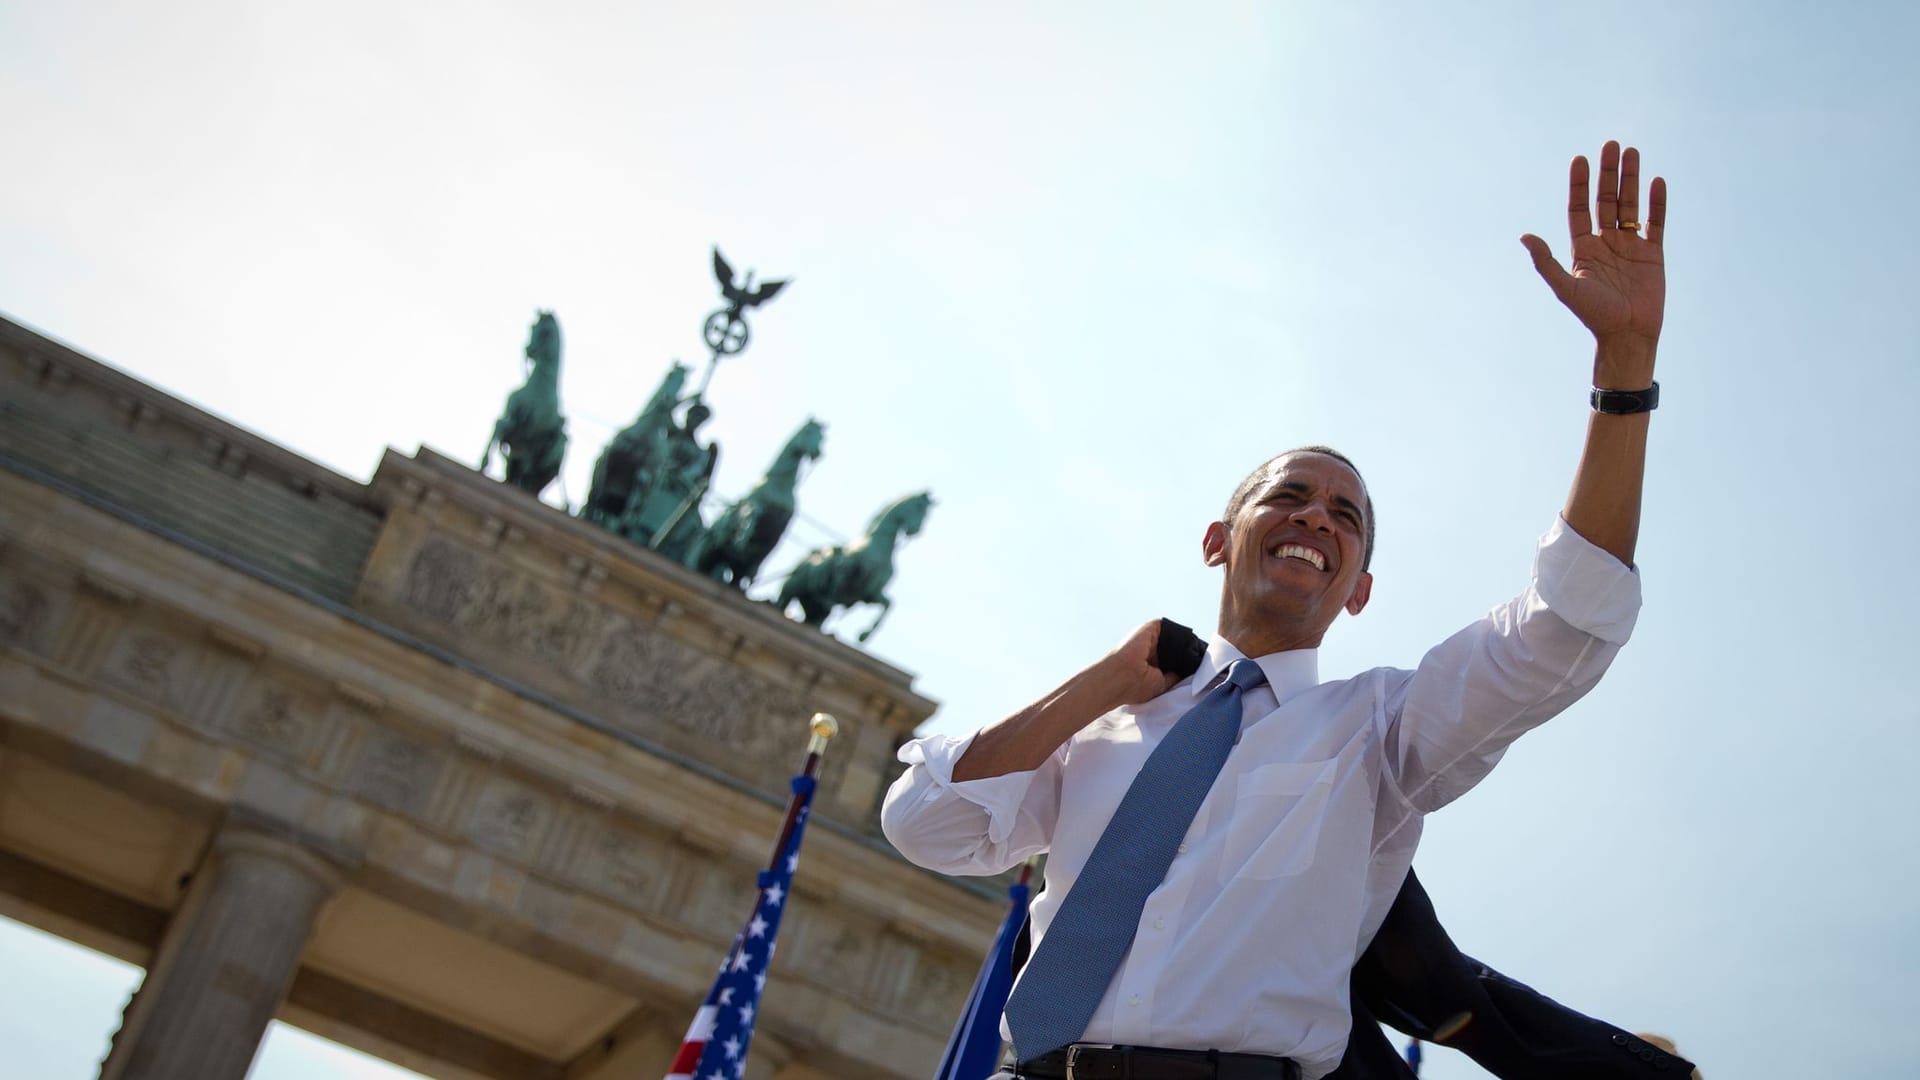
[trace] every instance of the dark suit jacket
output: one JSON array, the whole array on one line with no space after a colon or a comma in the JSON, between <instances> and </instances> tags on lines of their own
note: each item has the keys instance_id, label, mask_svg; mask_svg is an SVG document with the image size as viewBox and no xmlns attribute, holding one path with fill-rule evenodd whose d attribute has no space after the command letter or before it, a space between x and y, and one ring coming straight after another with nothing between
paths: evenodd
<instances>
[{"instance_id":1,"label":"dark suit jacket","mask_svg":"<svg viewBox=\"0 0 1920 1080\"><path fill-rule=\"evenodd\" d=\"M1354 1026L1345 1058L1328 1080L1407 1080L1414 1074L1375 1023L1375 1018L1404 1033L1462 1051L1500 1080L1635 1080L1658 1077L1685 1079L1693 1065L1613 1026L1575 1012L1461 953L1440 925L1428 896L1411 871L1380 929L1356 965L1352 978ZM1458 1028L1441 1039L1434 1038L1445 1027Z\"/></svg>"}]
</instances>

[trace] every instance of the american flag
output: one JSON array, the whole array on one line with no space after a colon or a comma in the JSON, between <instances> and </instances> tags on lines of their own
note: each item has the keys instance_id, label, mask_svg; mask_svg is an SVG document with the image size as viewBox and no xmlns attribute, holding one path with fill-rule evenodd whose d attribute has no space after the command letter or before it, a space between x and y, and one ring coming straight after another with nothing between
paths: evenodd
<instances>
[{"instance_id":1,"label":"american flag","mask_svg":"<svg viewBox=\"0 0 1920 1080\"><path fill-rule=\"evenodd\" d=\"M696 1015L664 1080L740 1080L744 1076L748 1050L781 916L785 910L815 784L814 777L802 775L791 781L798 808L791 833L770 870L761 872L758 879L759 896L752 913L723 962L713 987Z\"/></svg>"}]
</instances>

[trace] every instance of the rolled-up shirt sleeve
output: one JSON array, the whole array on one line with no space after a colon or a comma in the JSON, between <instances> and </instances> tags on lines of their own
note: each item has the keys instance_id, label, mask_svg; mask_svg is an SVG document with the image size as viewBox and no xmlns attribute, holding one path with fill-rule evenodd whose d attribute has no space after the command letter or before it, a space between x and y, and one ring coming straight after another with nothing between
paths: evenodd
<instances>
[{"instance_id":1,"label":"rolled-up shirt sleeve","mask_svg":"<svg viewBox=\"0 0 1920 1080\"><path fill-rule=\"evenodd\" d=\"M1638 573L1557 520L1539 544L1528 589L1430 651L1413 672L1391 672L1378 719L1383 729L1388 776L1414 810L1427 813L1453 800L1484 778L1515 738L1562 711L1592 689L1630 635L1641 603Z\"/></svg>"},{"instance_id":2,"label":"rolled-up shirt sleeve","mask_svg":"<svg viewBox=\"0 0 1920 1080\"><path fill-rule=\"evenodd\" d=\"M1063 746L1037 769L970 781L952 780L953 767L974 738L933 735L903 744L897 758L909 767L890 788L882 806L881 821L885 836L907 859L925 868L953 875L988 875L1002 872L1047 848L1058 812L1061 765L1067 748Z\"/></svg>"}]
</instances>

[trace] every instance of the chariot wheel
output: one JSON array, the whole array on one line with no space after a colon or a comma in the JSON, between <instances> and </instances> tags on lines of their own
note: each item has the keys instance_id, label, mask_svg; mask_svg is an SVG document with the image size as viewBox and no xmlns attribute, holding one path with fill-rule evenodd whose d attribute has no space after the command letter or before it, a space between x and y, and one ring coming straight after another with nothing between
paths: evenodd
<instances>
[{"instance_id":1,"label":"chariot wheel","mask_svg":"<svg viewBox=\"0 0 1920 1080\"><path fill-rule=\"evenodd\" d=\"M750 335L749 329L743 318L732 312L723 310L712 313L704 323L703 334L705 342L712 351L719 355L731 355L739 353L747 346Z\"/></svg>"}]
</instances>

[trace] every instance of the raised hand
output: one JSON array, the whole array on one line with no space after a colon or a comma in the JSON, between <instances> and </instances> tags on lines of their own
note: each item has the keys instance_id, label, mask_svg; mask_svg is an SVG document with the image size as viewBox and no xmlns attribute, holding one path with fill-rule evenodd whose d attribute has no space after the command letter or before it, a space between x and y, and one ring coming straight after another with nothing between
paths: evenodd
<instances>
[{"instance_id":1,"label":"raised hand","mask_svg":"<svg viewBox=\"0 0 1920 1080\"><path fill-rule=\"evenodd\" d=\"M1662 326L1665 295L1663 239L1667 197L1665 179L1655 177L1650 186L1647 219L1640 221L1639 152L1609 140L1602 149L1597 191L1590 192L1588 159L1576 155L1570 169L1568 215L1572 248L1571 274L1554 257L1546 241L1530 233L1521 238L1543 280L1593 334L1603 350L1644 353L1649 363Z\"/></svg>"}]
</instances>

